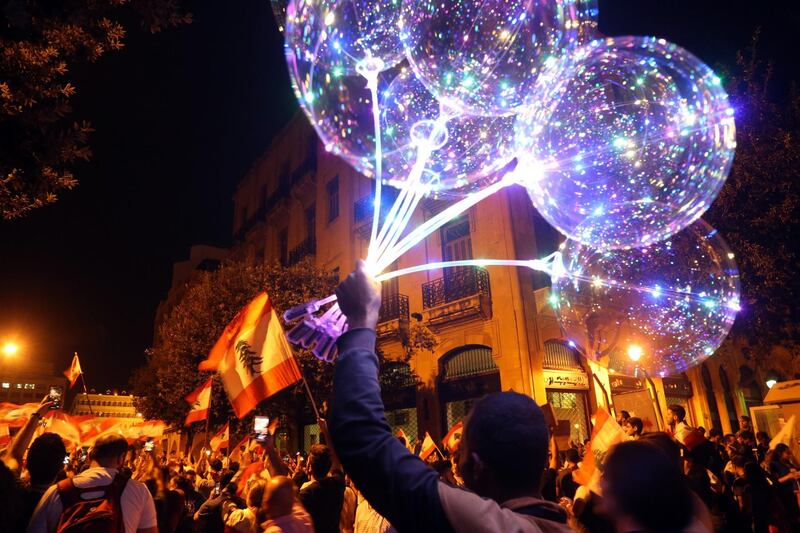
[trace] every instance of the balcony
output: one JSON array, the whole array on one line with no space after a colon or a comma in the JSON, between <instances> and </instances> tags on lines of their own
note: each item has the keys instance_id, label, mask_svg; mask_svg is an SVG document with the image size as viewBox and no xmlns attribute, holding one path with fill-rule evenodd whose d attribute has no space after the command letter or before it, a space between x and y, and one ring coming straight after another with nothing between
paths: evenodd
<instances>
[{"instance_id":1,"label":"balcony","mask_svg":"<svg viewBox=\"0 0 800 533\"><path fill-rule=\"evenodd\" d=\"M305 257L314 255L316 252L316 240L314 236L310 236L303 241L289 252L288 263L290 265L294 265Z\"/></svg>"},{"instance_id":2,"label":"balcony","mask_svg":"<svg viewBox=\"0 0 800 533\"><path fill-rule=\"evenodd\" d=\"M476 267L447 269L443 277L422 285L423 308L428 324L433 327L448 325L452 322L477 318L482 319L490 319L492 315L492 308L490 282L488 273L485 269Z\"/></svg>"},{"instance_id":3,"label":"balcony","mask_svg":"<svg viewBox=\"0 0 800 533\"><path fill-rule=\"evenodd\" d=\"M378 338L382 340L388 340L392 339L399 340L401 331L408 326L409 316L409 307L408 296L401 294L392 294L382 300L377 328Z\"/></svg>"}]
</instances>

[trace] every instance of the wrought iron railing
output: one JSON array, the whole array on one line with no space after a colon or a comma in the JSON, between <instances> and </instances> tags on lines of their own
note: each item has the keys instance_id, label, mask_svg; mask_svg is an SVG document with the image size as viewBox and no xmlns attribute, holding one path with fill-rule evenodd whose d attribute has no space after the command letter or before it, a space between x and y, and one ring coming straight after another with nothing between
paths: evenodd
<instances>
[{"instance_id":1,"label":"wrought iron railing","mask_svg":"<svg viewBox=\"0 0 800 533\"><path fill-rule=\"evenodd\" d=\"M312 236L307 238L289 252L288 264L292 265L298 262L305 257L316 253L316 238Z\"/></svg>"},{"instance_id":2,"label":"wrought iron railing","mask_svg":"<svg viewBox=\"0 0 800 533\"><path fill-rule=\"evenodd\" d=\"M392 294L382 300L379 317L379 323L387 322L393 320L408 320L409 316L409 301L407 295L399 294Z\"/></svg>"},{"instance_id":3,"label":"wrought iron railing","mask_svg":"<svg viewBox=\"0 0 800 533\"><path fill-rule=\"evenodd\" d=\"M474 295L491 295L488 271L479 267L467 267L450 269L446 270L443 277L426 283L422 285L423 308L428 309Z\"/></svg>"}]
</instances>

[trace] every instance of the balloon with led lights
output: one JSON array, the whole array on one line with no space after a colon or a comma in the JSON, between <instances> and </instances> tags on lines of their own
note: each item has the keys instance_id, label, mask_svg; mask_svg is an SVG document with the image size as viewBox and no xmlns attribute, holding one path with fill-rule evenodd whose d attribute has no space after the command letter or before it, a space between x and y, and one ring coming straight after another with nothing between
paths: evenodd
<instances>
[{"instance_id":1,"label":"balloon with led lights","mask_svg":"<svg viewBox=\"0 0 800 533\"><path fill-rule=\"evenodd\" d=\"M373 93L368 84L369 79L375 78L378 92L384 89L396 73L391 70L403 60L404 54L398 33L400 3L360 0L293 0L288 4L285 37L285 53L291 79L299 102L327 149L367 175L371 175L374 167L375 135L373 120Z\"/></svg>"},{"instance_id":2,"label":"balloon with led lights","mask_svg":"<svg viewBox=\"0 0 800 533\"><path fill-rule=\"evenodd\" d=\"M714 200L728 176L735 149L734 114L718 76L700 60L675 44L649 37L620 37L594 41L580 48L540 77L530 99L539 105L528 106L516 122L519 171L534 204L544 218L568 237L599 248L615 249L644 246L669 237L699 218Z\"/></svg>"},{"instance_id":3,"label":"balloon with led lights","mask_svg":"<svg viewBox=\"0 0 800 533\"><path fill-rule=\"evenodd\" d=\"M478 2L459 0L405 0L402 34L409 61L422 82L439 99L474 115L501 115L514 113L531 91L539 71L566 48L576 42L579 26L578 12L570 0L485 0Z\"/></svg>"},{"instance_id":4,"label":"balloon with led lights","mask_svg":"<svg viewBox=\"0 0 800 533\"><path fill-rule=\"evenodd\" d=\"M514 117L489 117L464 115L441 104L418 79L410 68L405 68L382 95L382 118L384 123L390 125L384 132L384 145L389 152L394 152L397 156L387 158L384 169L389 178L388 183L399 187L410 174L412 168L420 158L424 159L426 175L430 182L432 194L442 196L461 196L488 184L487 180L514 157Z\"/></svg>"},{"instance_id":5,"label":"balloon with led lights","mask_svg":"<svg viewBox=\"0 0 800 533\"><path fill-rule=\"evenodd\" d=\"M740 308L739 274L733 255L722 237L704 221L699 220L680 233L648 247L624 250L598 250L568 239L560 252L562 269L557 269L553 276L551 299L562 329L587 357L606 363L612 370L631 374L637 367L657 376L674 374L700 363L714 353L729 331Z\"/></svg>"},{"instance_id":6,"label":"balloon with led lights","mask_svg":"<svg viewBox=\"0 0 800 533\"><path fill-rule=\"evenodd\" d=\"M271 8L276 24L280 32L284 31L286 22L287 2L286 0L270 0Z\"/></svg>"}]
</instances>

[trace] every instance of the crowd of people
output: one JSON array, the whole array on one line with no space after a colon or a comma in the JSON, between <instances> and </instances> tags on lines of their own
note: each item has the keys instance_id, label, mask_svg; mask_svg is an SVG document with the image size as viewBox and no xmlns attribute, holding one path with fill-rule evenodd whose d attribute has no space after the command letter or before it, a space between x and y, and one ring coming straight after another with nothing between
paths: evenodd
<instances>
[{"instance_id":1,"label":"crowd of people","mask_svg":"<svg viewBox=\"0 0 800 533\"><path fill-rule=\"evenodd\" d=\"M424 462L388 426L382 405L374 345L380 296L361 265L337 290L340 307L348 318L349 331L340 338L328 421L320 420L326 444L313 445L306 455L282 456L268 435L258 451L239 450L234 456L202 449L195 456L149 448L118 435L100 436L89 450L78 448L70 454L60 436L51 432L32 438L46 403L17 434L0 461L0 531L54 532L58 531L191 532L328 532L383 533L387 531L540 532L724 531L787 532L800 529L798 502L800 471L787 443L771 446L768 434L753 434L749 419L743 416L739 433L726 435L688 426L683 406L671 405L667 414L669 431L647 432L642 419L619 413L620 441L604 451L587 441L559 450L542 410L530 397L513 392L493 393L476 402L464 423L461 439L444 457L437 452Z\"/></svg>"}]
</instances>

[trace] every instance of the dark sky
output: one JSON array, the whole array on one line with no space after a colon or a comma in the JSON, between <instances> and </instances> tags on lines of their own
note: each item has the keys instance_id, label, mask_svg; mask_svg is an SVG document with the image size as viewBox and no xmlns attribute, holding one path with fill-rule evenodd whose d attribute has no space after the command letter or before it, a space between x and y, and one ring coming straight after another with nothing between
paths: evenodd
<instances>
[{"instance_id":1,"label":"dark sky","mask_svg":"<svg viewBox=\"0 0 800 533\"><path fill-rule=\"evenodd\" d=\"M90 120L97 130L90 139L95 157L76 171L81 184L57 203L15 222L0 222L0 340L17 335L24 344L26 357L54 362L58 371L66 367L72 352L79 351L90 388L124 387L132 369L143 363L143 351L151 342L155 308L168 289L172 262L184 258L191 244L201 242L230 244L231 194L236 183L296 108L283 61L281 42L267 0L189 2L196 21L189 26L153 35L131 28L123 52L109 54L98 63L75 71L78 94L74 101L74 118ZM777 78L783 86L796 77L797 63L793 57L800 28L800 8L774 0L600 0L600 29L608 35L653 34L681 44L713 66L733 63L736 51L747 45L756 26L762 26L764 56L775 60Z\"/></svg>"}]
</instances>

